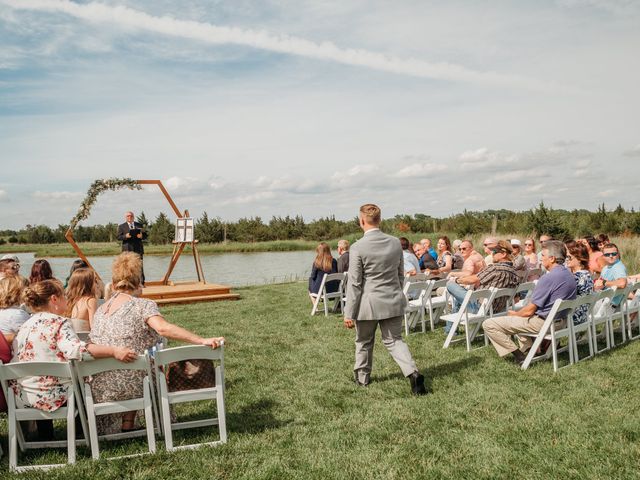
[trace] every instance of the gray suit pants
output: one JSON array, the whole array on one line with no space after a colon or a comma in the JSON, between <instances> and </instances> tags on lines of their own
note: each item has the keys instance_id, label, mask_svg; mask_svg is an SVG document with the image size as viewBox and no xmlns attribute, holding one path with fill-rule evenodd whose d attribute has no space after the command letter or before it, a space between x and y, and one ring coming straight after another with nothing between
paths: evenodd
<instances>
[{"instance_id":1,"label":"gray suit pants","mask_svg":"<svg viewBox=\"0 0 640 480\"><path fill-rule=\"evenodd\" d=\"M380 327L383 345L387 348L392 357L400 367L404 376L408 376L418 370L408 347L402 338L402 325L403 317L400 316L382 320L355 320L356 337L355 341L356 349L354 370L360 382L365 383L369 383L369 379L373 363L373 352L376 330L379 325Z\"/></svg>"}]
</instances>

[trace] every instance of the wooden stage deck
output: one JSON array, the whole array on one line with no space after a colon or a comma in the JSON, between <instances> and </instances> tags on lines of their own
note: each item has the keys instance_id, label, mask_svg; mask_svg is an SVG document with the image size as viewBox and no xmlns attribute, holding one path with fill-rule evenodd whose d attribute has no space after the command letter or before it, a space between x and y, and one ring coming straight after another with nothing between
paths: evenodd
<instances>
[{"instance_id":1,"label":"wooden stage deck","mask_svg":"<svg viewBox=\"0 0 640 480\"><path fill-rule=\"evenodd\" d=\"M236 300L240 298L238 294L232 293L230 287L224 285L207 283L191 282L170 282L169 285L160 285L159 282L148 282L146 287L142 291L141 297L154 300L158 305L177 304L185 304L199 302L205 302L227 300Z\"/></svg>"}]
</instances>

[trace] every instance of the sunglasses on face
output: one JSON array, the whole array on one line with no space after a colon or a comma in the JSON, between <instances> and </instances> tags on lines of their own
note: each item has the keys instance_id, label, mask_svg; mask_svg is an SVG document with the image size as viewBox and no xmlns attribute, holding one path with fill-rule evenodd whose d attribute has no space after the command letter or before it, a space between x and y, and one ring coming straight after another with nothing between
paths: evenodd
<instances>
[{"instance_id":1,"label":"sunglasses on face","mask_svg":"<svg viewBox=\"0 0 640 480\"><path fill-rule=\"evenodd\" d=\"M495 249L491 249L492 254L494 254L494 255L498 253L506 253L503 250L494 248Z\"/></svg>"},{"instance_id":2,"label":"sunglasses on face","mask_svg":"<svg viewBox=\"0 0 640 480\"><path fill-rule=\"evenodd\" d=\"M603 256L606 257L615 257L619 254L616 252L611 252L609 253L604 253Z\"/></svg>"},{"instance_id":3,"label":"sunglasses on face","mask_svg":"<svg viewBox=\"0 0 640 480\"><path fill-rule=\"evenodd\" d=\"M525 246L533 246L533 244L531 243L525 243Z\"/></svg>"},{"instance_id":4,"label":"sunglasses on face","mask_svg":"<svg viewBox=\"0 0 640 480\"><path fill-rule=\"evenodd\" d=\"M460 247L459 249L460 251L464 251L468 250L468 247Z\"/></svg>"}]
</instances>

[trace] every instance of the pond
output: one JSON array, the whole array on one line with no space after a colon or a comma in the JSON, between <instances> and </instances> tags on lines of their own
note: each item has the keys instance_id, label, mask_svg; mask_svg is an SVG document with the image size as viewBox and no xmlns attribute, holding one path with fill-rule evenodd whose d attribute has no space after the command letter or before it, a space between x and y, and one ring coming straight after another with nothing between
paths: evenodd
<instances>
[{"instance_id":1,"label":"pond","mask_svg":"<svg viewBox=\"0 0 640 480\"><path fill-rule=\"evenodd\" d=\"M220 283L234 287L294 281L308 278L315 253L311 251L285 252L225 253L221 254L201 255L201 259L205 277L208 283ZM146 280L160 280L167 271L170 259L170 255L145 255L143 260ZM197 280L193 256L188 252L181 256L170 278L174 281ZM110 281L111 276L110 271L114 256L91 256L87 258L105 282ZM63 281L68 276L70 267L75 258L52 257L47 259L52 267L55 277ZM21 263L20 274L28 278L35 257L33 253L17 253Z\"/></svg>"}]
</instances>

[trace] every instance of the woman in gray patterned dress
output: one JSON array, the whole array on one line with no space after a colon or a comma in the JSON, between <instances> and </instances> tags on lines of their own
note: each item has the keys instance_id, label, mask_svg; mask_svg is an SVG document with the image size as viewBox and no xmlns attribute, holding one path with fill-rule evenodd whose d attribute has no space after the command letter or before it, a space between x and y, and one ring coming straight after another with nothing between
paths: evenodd
<instances>
[{"instance_id":1,"label":"woman in gray patterned dress","mask_svg":"<svg viewBox=\"0 0 640 480\"><path fill-rule=\"evenodd\" d=\"M161 315L155 302L151 300L138 298L134 295L140 293L142 263L138 254L131 252L124 252L114 260L112 268L112 283L115 294L95 312L90 334L90 341L94 343L129 347L139 354L154 346L164 337L199 345L206 345L216 348L224 341L224 337L203 338L185 329L168 322ZM141 396L144 372L122 371L107 372L94 376L91 383L94 397L97 402L124 400ZM135 411L124 414L105 415L97 417L98 427L101 434L107 434L134 429Z\"/></svg>"}]
</instances>

